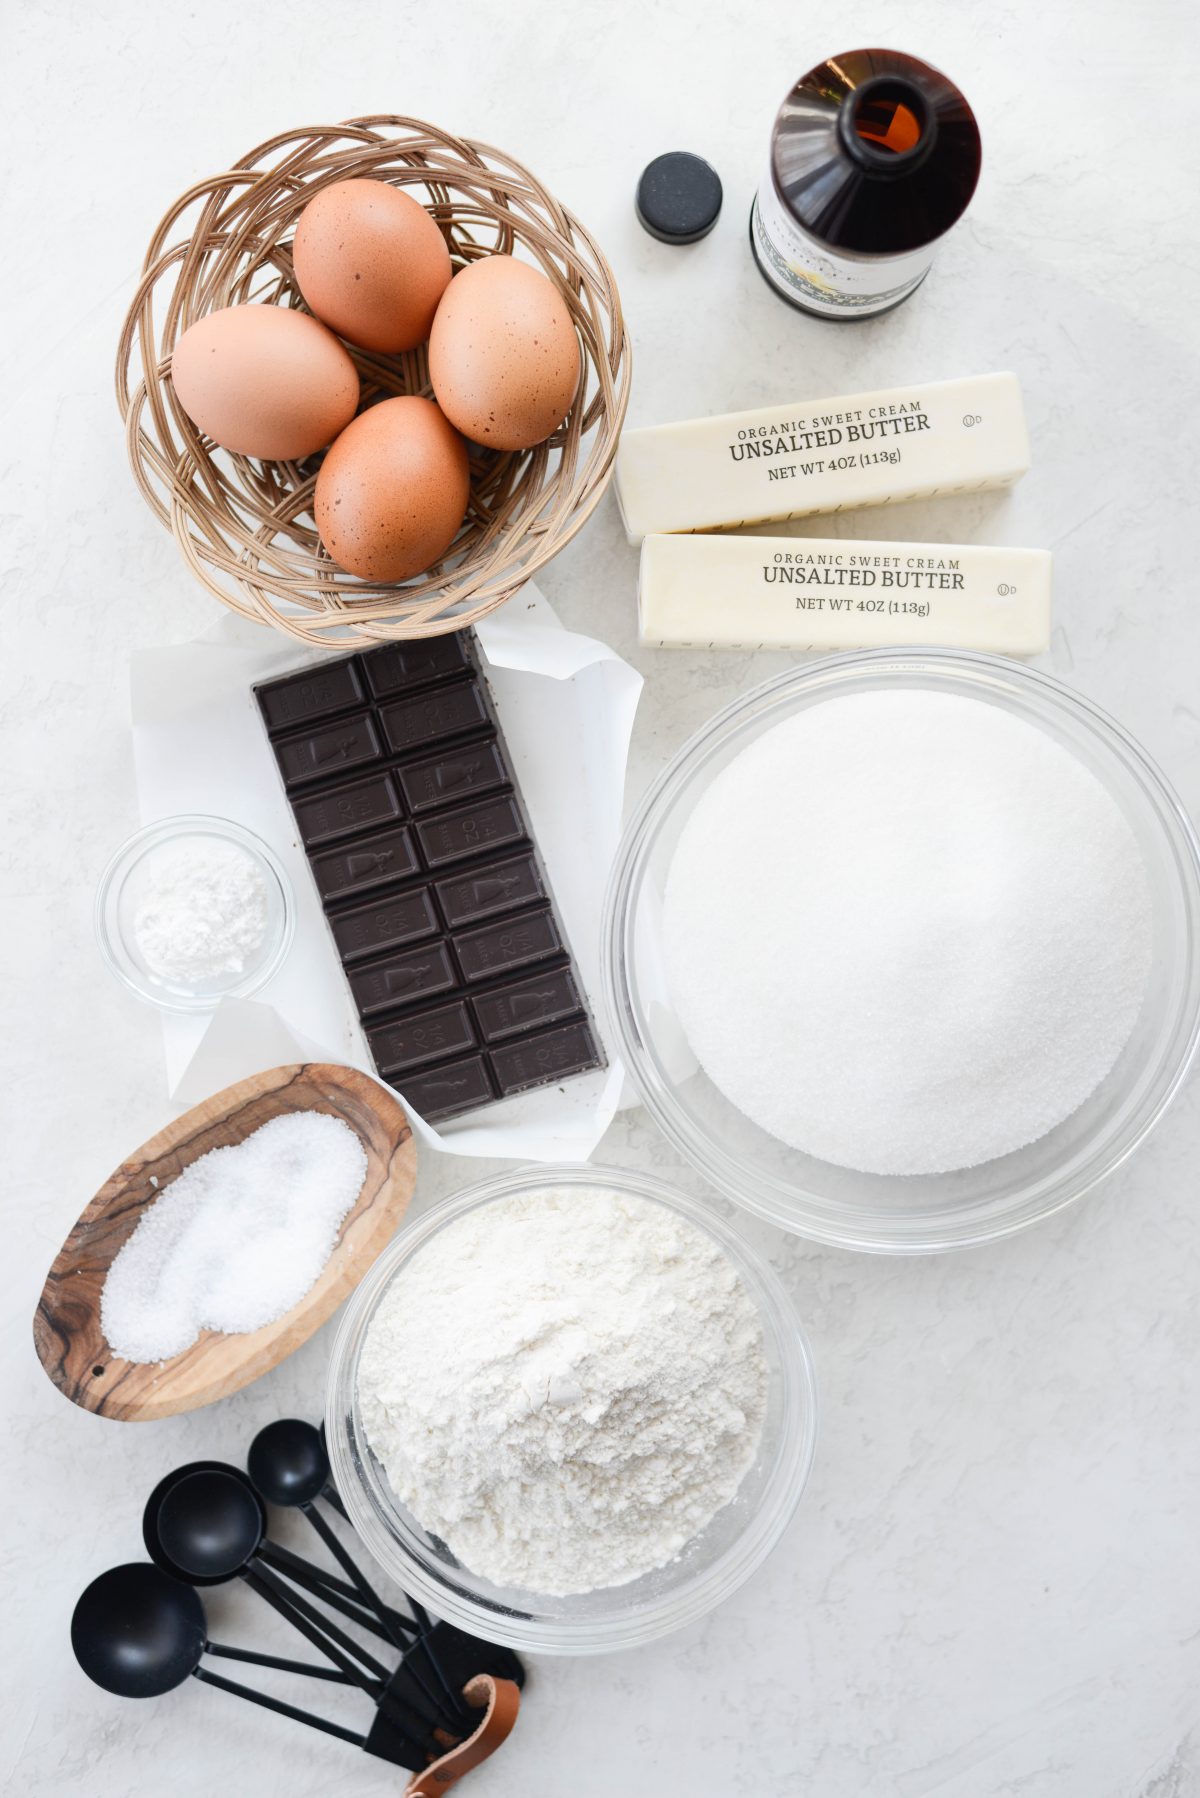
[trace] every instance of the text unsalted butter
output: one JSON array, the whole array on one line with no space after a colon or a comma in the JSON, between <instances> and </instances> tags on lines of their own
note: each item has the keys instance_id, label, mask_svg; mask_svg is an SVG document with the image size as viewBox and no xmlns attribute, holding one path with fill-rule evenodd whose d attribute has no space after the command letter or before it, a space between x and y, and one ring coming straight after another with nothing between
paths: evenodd
<instances>
[{"instance_id":1,"label":"text unsalted butter","mask_svg":"<svg viewBox=\"0 0 1200 1798\"><path fill-rule=\"evenodd\" d=\"M630 540L637 544L646 534L701 531L1008 484L1027 471L1031 459L1019 383L1011 372L792 404L623 432L616 459L616 494Z\"/></svg>"},{"instance_id":2,"label":"text unsalted butter","mask_svg":"<svg viewBox=\"0 0 1200 1798\"><path fill-rule=\"evenodd\" d=\"M938 645L1020 656L1038 655L1048 647L1051 621L1052 558L1049 552L1018 548L775 537L651 534L643 540L639 580L639 626L643 644L666 647L781 647L799 650Z\"/></svg>"}]
</instances>

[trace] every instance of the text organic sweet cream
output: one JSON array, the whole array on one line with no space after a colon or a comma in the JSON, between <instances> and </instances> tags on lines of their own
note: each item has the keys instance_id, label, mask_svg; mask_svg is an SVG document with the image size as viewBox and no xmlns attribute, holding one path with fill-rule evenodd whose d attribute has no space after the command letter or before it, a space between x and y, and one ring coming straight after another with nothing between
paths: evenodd
<instances>
[{"instance_id":1,"label":"text organic sweet cream","mask_svg":"<svg viewBox=\"0 0 1200 1798\"><path fill-rule=\"evenodd\" d=\"M1026 472L1031 459L1019 383L1010 372L812 401L800 401L689 422L625 431L616 458L616 493L630 541L637 543L648 533L701 531L1008 484Z\"/></svg>"}]
</instances>

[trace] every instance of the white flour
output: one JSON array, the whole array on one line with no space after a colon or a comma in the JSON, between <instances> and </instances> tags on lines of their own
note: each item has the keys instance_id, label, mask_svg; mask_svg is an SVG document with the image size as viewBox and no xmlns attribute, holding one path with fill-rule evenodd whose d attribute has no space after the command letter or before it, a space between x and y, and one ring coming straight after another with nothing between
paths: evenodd
<instances>
[{"instance_id":1,"label":"white flour","mask_svg":"<svg viewBox=\"0 0 1200 1798\"><path fill-rule=\"evenodd\" d=\"M262 945L267 929L267 887L260 868L238 845L210 839L201 843L182 843L163 849L150 859L145 887L134 915L134 936L148 969L160 978L192 986L229 974L241 974Z\"/></svg>"},{"instance_id":2,"label":"white flour","mask_svg":"<svg viewBox=\"0 0 1200 1798\"><path fill-rule=\"evenodd\" d=\"M370 1327L360 1366L359 1393L368 1438L401 1502L473 1572L501 1584L558 1595L620 1584L672 1560L733 1496L756 1454L764 1416L767 1376L757 1310L726 1255L706 1234L656 1203L603 1190L546 1189L494 1202L454 1222L429 1241L391 1283Z\"/></svg>"}]
</instances>

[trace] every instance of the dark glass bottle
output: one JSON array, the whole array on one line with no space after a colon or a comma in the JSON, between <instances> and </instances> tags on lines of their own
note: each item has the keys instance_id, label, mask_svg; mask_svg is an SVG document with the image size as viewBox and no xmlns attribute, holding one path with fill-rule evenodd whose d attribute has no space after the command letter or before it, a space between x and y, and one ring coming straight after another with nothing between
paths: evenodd
<instances>
[{"instance_id":1,"label":"dark glass bottle","mask_svg":"<svg viewBox=\"0 0 1200 1798\"><path fill-rule=\"evenodd\" d=\"M980 136L974 115L960 91L941 72L913 57L887 49L860 49L828 59L801 77L782 104L773 129L767 173L754 202L750 237L761 272L773 288L797 307L828 318L862 318L890 309L912 293L927 273L938 241L963 214L976 188L981 162Z\"/></svg>"}]
</instances>

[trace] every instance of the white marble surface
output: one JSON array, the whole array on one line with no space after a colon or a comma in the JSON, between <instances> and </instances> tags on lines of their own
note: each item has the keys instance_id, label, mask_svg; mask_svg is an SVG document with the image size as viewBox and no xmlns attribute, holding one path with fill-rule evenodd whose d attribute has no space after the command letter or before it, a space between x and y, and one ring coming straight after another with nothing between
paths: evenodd
<instances>
[{"instance_id":1,"label":"white marble surface","mask_svg":"<svg viewBox=\"0 0 1200 1798\"><path fill-rule=\"evenodd\" d=\"M849 0L837 13L744 0L539 4L210 0L205 6L9 1L0 169L3 578L5 594L3 846L7 1243L2 1265L7 1401L0 1783L15 1794L134 1798L370 1798L400 1789L392 1771L195 1687L141 1706L107 1698L75 1671L66 1642L74 1595L103 1566L138 1553L140 1500L164 1468L197 1454L239 1454L260 1421L318 1405L329 1332L256 1387L217 1409L151 1427L116 1427L68 1408L35 1366L28 1323L46 1264L89 1193L167 1114L157 1022L109 982L90 940L90 897L103 860L136 816L125 712L130 647L189 638L212 612L137 497L125 466L110 377L116 330L149 229L175 193L278 128L372 110L410 111L502 145L528 162L596 231L619 275L636 346L635 421L1011 365L1025 381L1037 466L1017 492L844 518L846 535L998 539L1055 548L1060 598L1050 666L1137 731L1200 813L1200 714L1194 532L1198 145L1187 97L1200 72L1193 11L1179 0L965 5L912 0L902 17ZM793 1527L767 1567L725 1608L670 1640L602 1661L536 1663L518 1738L468 1789L479 1798L643 1791L815 1798L1180 1798L1200 1792L1200 1307L1196 1208L1200 1099L1194 1082L1133 1165L1070 1215L988 1252L904 1263L831 1254L753 1226L795 1293L818 1357L825 1416L817 1470ZM774 106L791 77L827 52L883 36L939 61L962 81L981 113L987 165L975 206L916 300L880 322L842 329L794 316L758 280L744 226ZM779 658L637 652L633 560L610 501L543 579L567 623L605 637L646 671L633 789L717 706L779 665ZM725 177L727 208L713 237L690 252L669 251L639 233L630 204L636 174L650 155L681 146L707 154ZM602 1153L696 1181L636 1113L616 1125ZM426 1160L418 1194L423 1206L480 1168ZM230 1634L233 1600L218 1596L212 1626Z\"/></svg>"}]
</instances>

